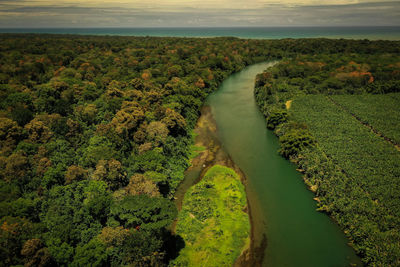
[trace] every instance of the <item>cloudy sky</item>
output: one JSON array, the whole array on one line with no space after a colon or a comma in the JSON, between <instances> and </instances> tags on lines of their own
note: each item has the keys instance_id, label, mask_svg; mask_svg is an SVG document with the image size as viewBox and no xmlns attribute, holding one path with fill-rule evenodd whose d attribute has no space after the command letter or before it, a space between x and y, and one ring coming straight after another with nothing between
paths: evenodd
<instances>
[{"instance_id":1,"label":"cloudy sky","mask_svg":"<svg viewBox=\"0 0 400 267\"><path fill-rule=\"evenodd\" d=\"M400 0L303 0L305 1L289 0L278 1L270 0L140 0L102 0L0 0L0 27L4 28L19 27L185 27L218 26L222 27L231 26L352 26L372 25L381 26L389 25L400 26Z\"/></svg>"}]
</instances>

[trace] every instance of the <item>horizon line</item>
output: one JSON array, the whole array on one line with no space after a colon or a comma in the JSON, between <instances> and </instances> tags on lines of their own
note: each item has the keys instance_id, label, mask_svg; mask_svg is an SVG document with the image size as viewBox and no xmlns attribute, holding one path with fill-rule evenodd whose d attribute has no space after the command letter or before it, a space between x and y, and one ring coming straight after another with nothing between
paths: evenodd
<instances>
[{"instance_id":1,"label":"horizon line","mask_svg":"<svg viewBox=\"0 0 400 267\"><path fill-rule=\"evenodd\" d=\"M141 26L137 27L125 26L101 26L103 27L96 26L60 27L28 27L30 26L24 27L6 27L0 26L0 29L101 29L108 28L113 29L111 28L126 29L158 29L162 28L169 29L183 29L188 28L186 29L205 28L240 28L348 28L352 27L363 28L369 28L373 27L375 28L396 27L400 27L400 25L337 25L339 26L330 25L326 26L322 25L315 25L311 26L307 25L295 25L291 26L287 25L275 26L264 26L258 25L260 26Z\"/></svg>"}]
</instances>

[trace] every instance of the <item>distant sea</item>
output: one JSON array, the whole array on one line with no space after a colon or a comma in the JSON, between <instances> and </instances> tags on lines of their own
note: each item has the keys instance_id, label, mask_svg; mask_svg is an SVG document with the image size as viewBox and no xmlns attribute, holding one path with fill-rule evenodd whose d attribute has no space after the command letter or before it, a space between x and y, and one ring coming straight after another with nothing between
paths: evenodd
<instances>
[{"instance_id":1,"label":"distant sea","mask_svg":"<svg viewBox=\"0 0 400 267\"><path fill-rule=\"evenodd\" d=\"M0 28L0 33L36 33L59 34L97 35L130 36L148 36L171 37L220 37L225 36L254 39L271 39L294 38L343 38L347 39L394 40L400 40L400 26L373 26L369 27L364 27L204 27L190 28L186 27L176 28L110 28L17 28Z\"/></svg>"}]
</instances>

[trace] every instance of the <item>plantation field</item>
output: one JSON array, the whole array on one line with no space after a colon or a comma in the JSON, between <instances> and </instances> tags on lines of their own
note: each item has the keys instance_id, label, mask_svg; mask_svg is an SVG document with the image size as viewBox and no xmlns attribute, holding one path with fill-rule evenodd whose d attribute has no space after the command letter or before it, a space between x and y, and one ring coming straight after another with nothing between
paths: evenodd
<instances>
[{"instance_id":1,"label":"plantation field","mask_svg":"<svg viewBox=\"0 0 400 267\"><path fill-rule=\"evenodd\" d=\"M326 96L320 95L303 97L292 102L291 114L295 120L306 123L321 148L345 173L356 181L356 185L351 186L359 186L378 203L378 205L384 207L390 214L400 216L400 179L400 154L393 146L376 135L372 131L350 115L328 100Z\"/></svg>"},{"instance_id":2,"label":"plantation field","mask_svg":"<svg viewBox=\"0 0 400 267\"><path fill-rule=\"evenodd\" d=\"M180 256L171 264L174 266L232 266L234 262L244 247L249 242L250 222L247 214L243 211L247 205L244 187L241 182L238 175L231 169L218 165L216 165L209 169L201 181L197 184L189 189L185 196L181 212L179 213L176 231L185 241L185 246L180 252Z\"/></svg>"},{"instance_id":3,"label":"plantation field","mask_svg":"<svg viewBox=\"0 0 400 267\"><path fill-rule=\"evenodd\" d=\"M361 119L361 121L371 126L380 133L391 140L396 144L400 144L400 93L390 93L392 94L378 95L338 95L332 96L333 100L341 105L347 110Z\"/></svg>"},{"instance_id":4,"label":"plantation field","mask_svg":"<svg viewBox=\"0 0 400 267\"><path fill-rule=\"evenodd\" d=\"M301 56L278 64L257 76L255 87L255 99L266 119L266 124L279 138L280 146L279 153L296 164L305 182L315 194L319 211L327 212L340 226L351 241L352 245L366 266L400 266L400 153L399 149L400 133L400 96L398 55L348 55L338 54L329 56L316 54ZM286 105L290 100L291 106Z\"/></svg>"},{"instance_id":5,"label":"plantation field","mask_svg":"<svg viewBox=\"0 0 400 267\"><path fill-rule=\"evenodd\" d=\"M365 262L379 262L388 266L395 266L400 263L397 256L400 251L399 239L400 241L400 179L400 154L393 145L378 136L349 113L330 101L326 95L310 95L293 101L290 111L290 116L294 121L306 124L311 134L315 137L317 144L315 148L303 151L298 158L298 165L305 170L305 181L315 188L319 202L320 210L326 211L332 215L354 242L355 248ZM369 103L371 110L375 110L373 103ZM382 124L382 130L386 126Z\"/></svg>"}]
</instances>

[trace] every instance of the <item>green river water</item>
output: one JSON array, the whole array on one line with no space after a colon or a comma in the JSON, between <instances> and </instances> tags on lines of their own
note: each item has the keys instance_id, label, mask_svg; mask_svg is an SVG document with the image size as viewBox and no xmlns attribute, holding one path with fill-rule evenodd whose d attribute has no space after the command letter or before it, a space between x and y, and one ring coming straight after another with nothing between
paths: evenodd
<instances>
[{"instance_id":1,"label":"green river water","mask_svg":"<svg viewBox=\"0 0 400 267\"><path fill-rule=\"evenodd\" d=\"M292 266L348 266L352 263L360 264L360 260L355 254L353 249L347 245L348 241L337 225L325 214L317 212L313 193L308 190L295 166L280 156L277 152L279 146L277 138L272 132L267 130L264 117L258 109L253 96L254 83L256 74L260 73L274 63L259 63L246 68L242 71L232 75L223 82L219 89L208 98L207 103L211 108L217 127L218 135L223 147L248 178L247 190L253 221L255 243L260 241L265 234L267 240L267 245L264 256L263 266L275 267Z\"/></svg>"}]
</instances>

